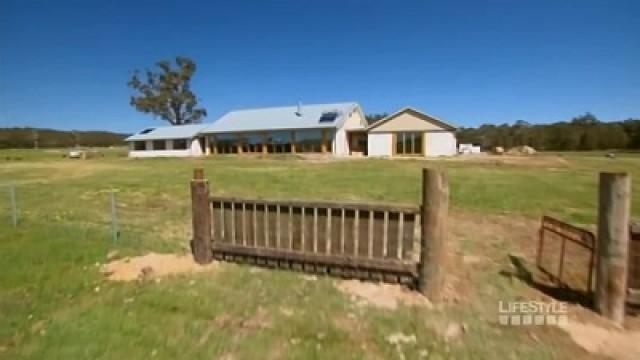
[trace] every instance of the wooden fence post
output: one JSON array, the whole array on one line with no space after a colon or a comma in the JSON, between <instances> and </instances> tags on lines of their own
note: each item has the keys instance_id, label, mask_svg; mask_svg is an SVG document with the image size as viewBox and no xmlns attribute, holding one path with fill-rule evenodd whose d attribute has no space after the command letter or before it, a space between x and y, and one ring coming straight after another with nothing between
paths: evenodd
<instances>
[{"instance_id":1,"label":"wooden fence post","mask_svg":"<svg viewBox=\"0 0 640 360\"><path fill-rule=\"evenodd\" d=\"M422 178L422 223L420 259L418 273L418 290L434 302L441 301L448 264L447 254L450 250L447 241L447 229L449 198L449 189L447 173L437 170L424 168Z\"/></svg>"},{"instance_id":2,"label":"wooden fence post","mask_svg":"<svg viewBox=\"0 0 640 360\"><path fill-rule=\"evenodd\" d=\"M194 169L193 179L191 182L192 208L193 239L191 244L195 261L201 264L206 264L211 262L213 257L211 240L211 211L209 199L209 183L204 177L204 172L202 168Z\"/></svg>"},{"instance_id":3,"label":"wooden fence post","mask_svg":"<svg viewBox=\"0 0 640 360\"><path fill-rule=\"evenodd\" d=\"M631 189L631 180L629 175L625 173L600 173L598 222L597 258L595 305L598 312L621 326L624 321L627 286L630 205Z\"/></svg>"}]
</instances>

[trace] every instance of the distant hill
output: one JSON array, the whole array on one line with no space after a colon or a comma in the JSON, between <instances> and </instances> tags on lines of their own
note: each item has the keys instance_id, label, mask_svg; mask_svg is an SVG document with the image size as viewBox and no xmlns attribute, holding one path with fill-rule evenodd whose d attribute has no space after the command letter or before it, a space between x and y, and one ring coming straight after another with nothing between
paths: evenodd
<instances>
[{"instance_id":1,"label":"distant hill","mask_svg":"<svg viewBox=\"0 0 640 360\"><path fill-rule=\"evenodd\" d=\"M50 129L24 127L22 128L15 127L13 128L0 128L0 148L32 148L36 147L43 148L60 147L87 146L98 147L124 145L124 140L129 134L116 133L105 131L66 131Z\"/></svg>"}]
</instances>

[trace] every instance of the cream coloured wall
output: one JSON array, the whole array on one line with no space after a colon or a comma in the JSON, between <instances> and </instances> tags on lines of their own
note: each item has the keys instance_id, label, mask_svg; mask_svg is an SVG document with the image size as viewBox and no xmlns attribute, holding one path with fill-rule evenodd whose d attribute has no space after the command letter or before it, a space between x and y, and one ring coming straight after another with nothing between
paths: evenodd
<instances>
[{"instance_id":1,"label":"cream coloured wall","mask_svg":"<svg viewBox=\"0 0 640 360\"><path fill-rule=\"evenodd\" d=\"M429 157L432 156L451 156L456 155L457 151L457 141L454 132L427 132L424 134L425 152L425 156Z\"/></svg>"},{"instance_id":2,"label":"cream coloured wall","mask_svg":"<svg viewBox=\"0 0 640 360\"><path fill-rule=\"evenodd\" d=\"M363 116L359 109L356 109L349 114L340 128L335 131L332 135L333 149L333 154L337 156L346 156L350 155L349 144L348 139L348 135L346 130L359 129L364 129L366 126L366 121Z\"/></svg>"},{"instance_id":3,"label":"cream coloured wall","mask_svg":"<svg viewBox=\"0 0 640 360\"><path fill-rule=\"evenodd\" d=\"M384 156L382 157L392 156L392 143L393 137L391 133L368 133L368 156L373 157L377 157Z\"/></svg>"}]
</instances>

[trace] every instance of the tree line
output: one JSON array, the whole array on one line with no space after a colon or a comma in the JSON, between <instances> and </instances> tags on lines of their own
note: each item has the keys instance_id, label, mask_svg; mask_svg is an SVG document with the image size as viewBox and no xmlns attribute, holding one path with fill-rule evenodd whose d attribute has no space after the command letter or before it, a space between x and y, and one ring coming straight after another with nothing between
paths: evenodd
<instances>
[{"instance_id":1,"label":"tree line","mask_svg":"<svg viewBox=\"0 0 640 360\"><path fill-rule=\"evenodd\" d=\"M480 146L485 149L491 149L498 146L507 149L516 146L528 145L538 150L565 151L624 149L640 149L640 119L630 119L621 121L603 122L592 114L588 113L574 118L572 120L547 124L533 124L520 120L511 125L507 124L498 125L484 124L477 128L460 128L457 135L458 143L469 143Z\"/></svg>"},{"instance_id":2,"label":"tree line","mask_svg":"<svg viewBox=\"0 0 640 360\"><path fill-rule=\"evenodd\" d=\"M72 147L79 146L100 147L124 145L124 138L128 135L104 131L67 131L26 127L21 128L15 127L13 128L0 128L0 148L40 148L63 147Z\"/></svg>"}]
</instances>

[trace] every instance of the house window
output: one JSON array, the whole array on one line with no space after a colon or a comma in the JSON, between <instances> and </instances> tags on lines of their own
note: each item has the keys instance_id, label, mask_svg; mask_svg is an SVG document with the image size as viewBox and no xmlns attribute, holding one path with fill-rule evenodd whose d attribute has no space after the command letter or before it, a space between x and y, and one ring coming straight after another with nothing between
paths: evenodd
<instances>
[{"instance_id":1,"label":"house window","mask_svg":"<svg viewBox=\"0 0 640 360\"><path fill-rule=\"evenodd\" d=\"M270 153L290 153L292 148L292 134L288 131L284 132L280 131L281 132L271 132L267 134L266 142L267 144L267 151Z\"/></svg>"},{"instance_id":2,"label":"house window","mask_svg":"<svg viewBox=\"0 0 640 360\"><path fill-rule=\"evenodd\" d=\"M423 140L422 142L423 134L420 132L400 132L396 133L395 140L395 149L397 155L423 155Z\"/></svg>"},{"instance_id":3,"label":"house window","mask_svg":"<svg viewBox=\"0 0 640 360\"><path fill-rule=\"evenodd\" d=\"M313 152L321 152L322 142L322 134L321 130L304 130L296 133L297 151L302 153Z\"/></svg>"},{"instance_id":4,"label":"house window","mask_svg":"<svg viewBox=\"0 0 640 360\"><path fill-rule=\"evenodd\" d=\"M216 136L216 145L218 154L222 154L237 153L237 136L232 134L221 134Z\"/></svg>"},{"instance_id":5,"label":"house window","mask_svg":"<svg viewBox=\"0 0 640 360\"><path fill-rule=\"evenodd\" d=\"M187 148L187 140L185 139L177 139L173 140L173 149L176 150L186 150Z\"/></svg>"},{"instance_id":6,"label":"house window","mask_svg":"<svg viewBox=\"0 0 640 360\"><path fill-rule=\"evenodd\" d=\"M164 140L154 140L153 143L153 150L165 150L166 148L166 141Z\"/></svg>"},{"instance_id":7,"label":"house window","mask_svg":"<svg viewBox=\"0 0 640 360\"><path fill-rule=\"evenodd\" d=\"M134 144L134 150L137 151L142 151L146 150L146 142L144 141L135 141Z\"/></svg>"}]
</instances>

